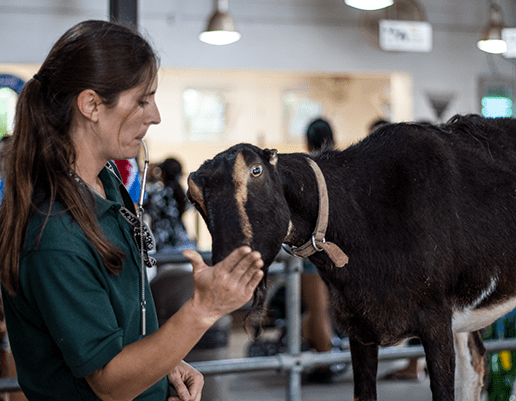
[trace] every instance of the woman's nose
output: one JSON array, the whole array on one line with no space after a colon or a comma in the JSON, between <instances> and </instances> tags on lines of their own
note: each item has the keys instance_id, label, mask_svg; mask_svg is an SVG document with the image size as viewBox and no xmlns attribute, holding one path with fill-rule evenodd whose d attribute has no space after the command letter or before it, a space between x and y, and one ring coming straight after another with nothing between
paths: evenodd
<instances>
[{"instance_id":1,"label":"woman's nose","mask_svg":"<svg viewBox=\"0 0 516 401\"><path fill-rule=\"evenodd\" d=\"M159 110L156 103L154 101L150 116L150 124L154 124L155 125L160 124L161 120L161 118Z\"/></svg>"}]
</instances>

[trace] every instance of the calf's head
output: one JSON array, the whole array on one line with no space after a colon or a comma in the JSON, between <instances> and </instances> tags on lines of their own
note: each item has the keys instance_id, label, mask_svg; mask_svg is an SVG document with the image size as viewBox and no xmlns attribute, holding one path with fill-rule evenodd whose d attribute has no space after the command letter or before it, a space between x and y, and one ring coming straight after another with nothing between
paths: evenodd
<instances>
[{"instance_id":1,"label":"calf's head","mask_svg":"<svg viewBox=\"0 0 516 401\"><path fill-rule=\"evenodd\" d=\"M195 206L202 216L212 237L212 259L214 264L222 260L238 247L246 245L261 253L264 264L263 268L265 273L279 251L288 229L289 219L289 210L284 197L280 175L276 167L278 159L277 150L264 149L248 144L240 144L234 146L203 163L198 170L190 174L188 181L188 198ZM265 299L267 274L255 291L252 309L246 318L245 327L250 330L255 319L261 317Z\"/></svg>"}]
</instances>

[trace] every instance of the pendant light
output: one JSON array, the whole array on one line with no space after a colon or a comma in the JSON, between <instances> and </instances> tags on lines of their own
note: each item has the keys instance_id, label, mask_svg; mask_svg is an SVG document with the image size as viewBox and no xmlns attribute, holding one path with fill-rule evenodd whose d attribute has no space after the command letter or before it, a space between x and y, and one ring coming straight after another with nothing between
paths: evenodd
<instances>
[{"instance_id":1,"label":"pendant light","mask_svg":"<svg viewBox=\"0 0 516 401\"><path fill-rule=\"evenodd\" d=\"M345 0L346 4L352 7L363 10L376 10L380 9L385 8L393 4L393 0Z\"/></svg>"},{"instance_id":2,"label":"pendant light","mask_svg":"<svg viewBox=\"0 0 516 401\"><path fill-rule=\"evenodd\" d=\"M214 45L224 45L234 43L240 39L241 35L237 30L234 22L229 13L229 9L228 0L213 0L213 11L206 28L199 36L200 40L206 43Z\"/></svg>"},{"instance_id":3,"label":"pendant light","mask_svg":"<svg viewBox=\"0 0 516 401\"><path fill-rule=\"evenodd\" d=\"M477 43L477 47L482 51L494 54L499 54L507 52L507 43L502 38L502 31L504 28L504 24L502 19L501 10L498 4L496 4L492 1L490 1L490 16L489 21L484 30L480 39Z\"/></svg>"}]
</instances>

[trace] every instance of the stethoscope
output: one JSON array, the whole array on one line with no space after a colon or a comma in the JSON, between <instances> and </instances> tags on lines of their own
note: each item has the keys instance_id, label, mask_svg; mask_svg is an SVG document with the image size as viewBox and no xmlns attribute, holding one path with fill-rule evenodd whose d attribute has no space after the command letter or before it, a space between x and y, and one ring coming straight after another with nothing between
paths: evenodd
<instances>
[{"instance_id":1,"label":"stethoscope","mask_svg":"<svg viewBox=\"0 0 516 401\"><path fill-rule=\"evenodd\" d=\"M145 157L143 170L142 174L139 201L137 207L137 216L140 227L140 245L141 267L141 332L142 336L146 336L146 293L145 289L146 279L146 272L144 259L144 255L146 244L144 244L144 214L143 203L145 195L145 191L149 162L149 155L147 146L144 140L142 138L141 142L143 146Z\"/></svg>"}]
</instances>

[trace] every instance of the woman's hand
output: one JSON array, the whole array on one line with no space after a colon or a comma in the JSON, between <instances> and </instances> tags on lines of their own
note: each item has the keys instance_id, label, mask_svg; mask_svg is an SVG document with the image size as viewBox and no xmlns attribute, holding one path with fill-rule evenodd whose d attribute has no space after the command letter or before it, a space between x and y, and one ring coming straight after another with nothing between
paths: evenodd
<instances>
[{"instance_id":1,"label":"woman's hand","mask_svg":"<svg viewBox=\"0 0 516 401\"><path fill-rule=\"evenodd\" d=\"M213 266L207 266L198 252L186 249L183 253L193 264L194 294L188 301L155 332L144 338L127 346L103 367L85 377L88 383L100 399L133 399L166 375L177 391L177 395L170 397L168 401L200 401L203 382L202 375L182 360L212 325L223 316L239 308L250 300L257 285L263 277L263 262L258 252L252 252L248 245L235 250L221 262Z\"/></svg>"},{"instance_id":2,"label":"woman's hand","mask_svg":"<svg viewBox=\"0 0 516 401\"><path fill-rule=\"evenodd\" d=\"M256 287L262 278L264 273L261 269L264 264L259 253L253 251L247 246L243 246L234 251L222 261L213 266L207 266L199 253L190 249L184 251L183 255L191 261L193 267L194 285L194 294L191 301L195 311L203 321L211 326L222 316L239 308L250 300Z\"/></svg>"},{"instance_id":3,"label":"woman's hand","mask_svg":"<svg viewBox=\"0 0 516 401\"><path fill-rule=\"evenodd\" d=\"M177 395L168 398L168 401L200 401L201 399L202 390L204 383L203 375L185 362L181 361L168 375L168 382L175 388Z\"/></svg>"}]
</instances>

